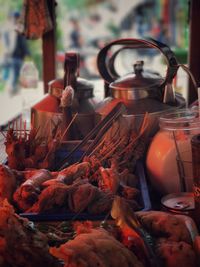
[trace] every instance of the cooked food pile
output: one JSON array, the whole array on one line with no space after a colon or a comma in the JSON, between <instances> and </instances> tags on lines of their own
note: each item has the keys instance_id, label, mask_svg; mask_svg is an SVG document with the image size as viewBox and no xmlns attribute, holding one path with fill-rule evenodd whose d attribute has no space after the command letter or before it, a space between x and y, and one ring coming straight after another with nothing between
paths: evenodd
<instances>
[{"instance_id":1,"label":"cooked food pile","mask_svg":"<svg viewBox=\"0 0 200 267\"><path fill-rule=\"evenodd\" d=\"M119 118L112 127L105 135L96 146L93 146L87 150L88 160L89 162L94 161L96 165L98 161L103 167L114 165L121 171L128 169L130 173L134 171L137 160L143 158L147 145L148 141L149 127L149 117L146 113L140 127L136 131L134 121L127 123L123 118Z\"/></svg>"},{"instance_id":2,"label":"cooked food pile","mask_svg":"<svg viewBox=\"0 0 200 267\"><path fill-rule=\"evenodd\" d=\"M60 224L59 229L56 227L49 226L48 231L44 230L44 225L36 226L31 222L21 217L15 213L13 208L5 199L0 205L0 266L5 267L19 267L24 266L31 267L40 266L61 267L92 266L115 267L119 266L142 267L174 267L178 266L187 267L197 267L198 251L193 245L191 234L182 217L163 212L154 211L133 213L130 208L120 214L120 204L114 201L112 212L115 221L108 221L105 229L98 226L94 227L91 222L79 223L73 223L71 230L69 225ZM115 222L118 226L117 231L116 229ZM141 239L141 231L144 235ZM194 246L198 247L198 241ZM146 244L148 239L148 247ZM150 251L154 252L151 255Z\"/></svg>"},{"instance_id":3,"label":"cooked food pile","mask_svg":"<svg viewBox=\"0 0 200 267\"><path fill-rule=\"evenodd\" d=\"M179 266L186 267L188 266L193 267L197 266L196 258L192 243L191 236L183 220L177 216L172 215L164 212L158 211L151 211L147 212L140 212L136 215L144 228L155 237L156 241L155 248L156 252L161 262L162 266L170 267L174 267Z\"/></svg>"},{"instance_id":4,"label":"cooked food pile","mask_svg":"<svg viewBox=\"0 0 200 267\"><path fill-rule=\"evenodd\" d=\"M119 128L118 122L94 148L94 143L89 147L81 161L58 171L52 171L44 168L53 160L56 144L48 148L51 153L45 152L34 143L36 132L28 137L16 136L10 128L7 137L7 149L9 165L0 165L0 267L34 267L38 266L59 267L142 267L198 267L200 246L198 237L194 241L190 230L183 216L175 215L160 211L139 211L142 207L140 191L140 179L134 174L137 160L143 156L146 148L146 140L147 120L146 116L138 134L130 128ZM71 222L70 226L63 224L45 227L41 224L35 225L26 219L21 218L17 213L63 213L77 215L83 212L96 215L101 214L107 218L110 213L113 219L104 221L103 227L93 225L89 222ZM31 157L27 156L28 151L34 151ZM26 169L27 165L33 169ZM35 158L39 159L36 165Z\"/></svg>"},{"instance_id":5,"label":"cooked food pile","mask_svg":"<svg viewBox=\"0 0 200 267\"><path fill-rule=\"evenodd\" d=\"M20 128L17 124L15 128L9 125L9 129L7 130L6 135L2 132L5 137L5 145L8 158L8 166L13 169L20 170L24 170L27 168L49 169L53 170L55 167L55 161L56 151L60 148L63 138L63 134L60 127L56 126L52 133L50 125L45 125L47 132L51 132L51 134L47 134L47 138L38 136L39 127L37 130L33 124L28 132L26 128L26 122L23 123L20 119ZM134 121L124 124L123 119L120 117L106 133L102 134L99 138L95 139L91 146L89 145L86 154L91 156L92 154L100 161L103 166L109 161L113 159L116 159L122 170L128 167L134 170L136 160L142 156L145 150L146 136L148 136L148 131L149 117L146 113L142 122L141 126L137 132L134 126Z\"/></svg>"},{"instance_id":6,"label":"cooked food pile","mask_svg":"<svg viewBox=\"0 0 200 267\"><path fill-rule=\"evenodd\" d=\"M71 240L57 248L56 247L50 248L50 253L55 256L62 259L65 263L64 267L78 267L82 266L86 267L99 266L103 267L110 266L120 267L125 266L140 267L144 267L142 263L138 260L134 253L127 249L123 244L118 241L105 230L103 229L91 229L86 233L82 233L76 236L75 240Z\"/></svg>"},{"instance_id":7,"label":"cooked food pile","mask_svg":"<svg viewBox=\"0 0 200 267\"><path fill-rule=\"evenodd\" d=\"M0 266L3 267L23 267L21 266L32 267L40 266L57 267L61 265L58 262L48 251L49 249L46 236L42 233L36 229L32 223L26 219L22 218L15 213L11 205L6 201L5 201L0 204Z\"/></svg>"},{"instance_id":8,"label":"cooked food pile","mask_svg":"<svg viewBox=\"0 0 200 267\"><path fill-rule=\"evenodd\" d=\"M32 212L36 213L53 212L69 212L79 213L85 211L91 214L105 214L111 209L113 198L116 191L120 189L120 193L128 202L132 203L132 207L136 210L140 209L140 205L137 201L139 198L139 190L132 186L133 185L138 186L138 177L126 171L119 173L116 168L104 168L99 165L94 166L94 161L92 168L90 162L85 161L85 162L74 164L59 172L51 172L45 169L21 171L13 170L4 165L0 165L0 199L4 199L7 198L14 206L18 212Z\"/></svg>"},{"instance_id":9,"label":"cooked food pile","mask_svg":"<svg viewBox=\"0 0 200 267\"><path fill-rule=\"evenodd\" d=\"M39 129L35 129L34 127L28 132L25 125L23 130L22 127L22 123L20 120L20 126L21 126L19 130L14 130L13 128L9 128L6 134L6 139L5 143L6 151L8 158L8 167L19 170L23 170L27 168L51 168L54 166L55 156L55 151L58 147L58 143L54 137L58 136L59 130L53 136L47 140L43 138L38 137L37 134Z\"/></svg>"},{"instance_id":10,"label":"cooked food pile","mask_svg":"<svg viewBox=\"0 0 200 267\"><path fill-rule=\"evenodd\" d=\"M122 242L132 249L136 252L142 250L143 254L139 256L146 260L147 266L153 262L153 266L177 267L178 266L187 267L189 266L194 267L198 266L197 264L198 252L194 250L191 234L182 216L159 211L141 211L134 213L122 198L117 197L114 201L111 213L117 224L122 229ZM135 246L135 242L137 242L137 246Z\"/></svg>"},{"instance_id":11,"label":"cooked food pile","mask_svg":"<svg viewBox=\"0 0 200 267\"><path fill-rule=\"evenodd\" d=\"M76 235L75 239L67 242L60 246L59 248L53 247L49 249L46 236L35 228L33 224L26 219L24 219L14 213L14 210L11 205L4 201L0 207L0 261L1 267L18 267L25 266L27 267L44 266L52 267L73 266L131 266L141 267L143 266L134 254L130 251L121 243L114 238L110 233L105 230L100 228L94 229L90 227L86 228L87 224L82 226L77 227ZM55 255L58 259L58 260L53 256L51 254ZM60 261L63 260L64 264Z\"/></svg>"},{"instance_id":12,"label":"cooked food pile","mask_svg":"<svg viewBox=\"0 0 200 267\"><path fill-rule=\"evenodd\" d=\"M85 211L91 214L105 214L110 211L114 195L118 194L125 198L132 206L134 210L139 210L143 204L141 200L139 180L134 173L137 160L144 154L145 148L145 135L149 119L145 116L144 120L138 133L130 127L124 128L119 126L122 125L117 121L112 128L92 150L90 146L81 163L76 163L60 171L50 171L46 169L34 169L40 166L47 166L39 159L40 165L27 165L29 161L33 163L29 156L25 150L34 152L31 159L45 154L40 150L36 140L37 133L33 129L28 136L17 136L11 128L7 133L7 140L6 145L8 156L8 166L0 165L0 199L7 198L9 202L13 204L18 212L33 212L35 213L68 211L78 213ZM46 155L54 154L55 150L53 148L50 153ZM32 169L24 170L25 167L31 167ZM15 151L17 147L21 150ZM52 138L51 143L54 143ZM14 169L10 168L12 165Z\"/></svg>"}]
</instances>

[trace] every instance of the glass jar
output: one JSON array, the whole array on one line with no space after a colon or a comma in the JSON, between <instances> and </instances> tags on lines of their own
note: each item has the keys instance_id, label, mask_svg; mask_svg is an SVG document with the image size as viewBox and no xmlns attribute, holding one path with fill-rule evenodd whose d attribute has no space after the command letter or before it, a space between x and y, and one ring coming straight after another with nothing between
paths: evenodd
<instances>
[{"instance_id":1,"label":"glass jar","mask_svg":"<svg viewBox=\"0 0 200 267\"><path fill-rule=\"evenodd\" d=\"M199 224L200 222L200 134L193 136L192 141L191 139L192 153L192 159L193 165L192 163L193 169L192 167L193 171L194 182L193 189L194 193L195 209L195 214L194 212L196 222Z\"/></svg>"},{"instance_id":2,"label":"glass jar","mask_svg":"<svg viewBox=\"0 0 200 267\"><path fill-rule=\"evenodd\" d=\"M182 186L180 178L186 179L185 183L186 185L186 191L190 192L192 189L193 182L192 178L191 145L191 138L196 134L200 133L200 124L199 111L196 109L185 109L170 113L167 113L161 117L160 116L159 123L160 129L154 137L149 147L147 154L146 163L147 171L150 181L155 189L162 195L164 194L175 193L182 191ZM180 174L180 168L178 168L178 161L180 161L182 169L182 174ZM187 173L187 177L185 177L185 173ZM184 161L182 158L184 154ZM184 177L179 177L182 175ZM188 164L189 161L191 164Z\"/></svg>"}]
</instances>

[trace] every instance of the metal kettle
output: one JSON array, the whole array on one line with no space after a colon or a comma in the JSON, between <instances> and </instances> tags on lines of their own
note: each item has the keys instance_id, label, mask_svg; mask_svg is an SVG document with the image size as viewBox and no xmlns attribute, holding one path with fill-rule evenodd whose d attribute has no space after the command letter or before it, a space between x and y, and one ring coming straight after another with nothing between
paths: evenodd
<instances>
[{"instance_id":1,"label":"metal kettle","mask_svg":"<svg viewBox=\"0 0 200 267\"><path fill-rule=\"evenodd\" d=\"M178 64L175 56L168 46L154 40L149 41L138 39L118 39L106 45L98 54L97 61L98 70L105 82L105 86L107 89L107 97L101 104L100 108L96 110L97 114L101 117L106 115L116 103L120 102L124 104L126 108L126 116L137 118L139 122L147 111L150 114L151 118L152 135L158 130L158 118L162 113L172 109L175 110L184 106L185 102L184 98L174 92L172 85L173 80L176 75L178 68ZM117 56L124 49L136 49L137 51L141 49L152 48L160 53L165 58L167 65L166 77L162 77L159 73L151 70L144 70L145 61L141 60L142 54L138 53L139 57L134 63L132 72L120 77L115 69L114 64ZM121 47L112 54L110 53L111 47L121 45Z\"/></svg>"},{"instance_id":2,"label":"metal kettle","mask_svg":"<svg viewBox=\"0 0 200 267\"><path fill-rule=\"evenodd\" d=\"M95 108L98 102L96 98L94 97L93 92L94 87L92 83L85 79L78 77L79 60L79 54L76 52L67 52L65 55L65 62L64 64L65 74L63 78L56 79L49 82L49 93L43 100L38 103L32 108L32 112L34 120L35 127L40 129L39 135L43 136L47 135L47 128L49 128L52 132L56 126L62 127L63 115L62 110L60 107L60 101L68 79L71 79L70 83L74 90L74 95L71 108L72 117L77 113L76 117L73 123L73 132L68 139L81 139L94 127L95 121ZM46 125L46 127L42 126Z\"/></svg>"}]
</instances>

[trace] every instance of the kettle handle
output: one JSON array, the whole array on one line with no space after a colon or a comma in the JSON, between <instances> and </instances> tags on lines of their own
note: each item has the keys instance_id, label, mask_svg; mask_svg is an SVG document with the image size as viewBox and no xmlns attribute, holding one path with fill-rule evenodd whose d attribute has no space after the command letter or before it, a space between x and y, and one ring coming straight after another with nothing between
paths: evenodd
<instances>
[{"instance_id":1,"label":"kettle handle","mask_svg":"<svg viewBox=\"0 0 200 267\"><path fill-rule=\"evenodd\" d=\"M118 77L116 72L114 69L114 61L116 57L116 56L123 48L119 49L110 59L111 60L111 64L109 67L113 68L111 69L110 70L107 66L107 55L110 48L115 45L127 45L124 48L129 48L127 47L134 48L156 48L160 52L163 54L167 61L167 71L165 79L163 84L172 83L173 79L175 76L179 67L178 64L177 60L174 54L168 46L156 40L152 39L150 39L151 41L140 39L126 38L122 38L124 39L118 39L111 42L105 46L101 49L97 56L97 64L99 72L102 77L108 84L112 82Z\"/></svg>"}]
</instances>

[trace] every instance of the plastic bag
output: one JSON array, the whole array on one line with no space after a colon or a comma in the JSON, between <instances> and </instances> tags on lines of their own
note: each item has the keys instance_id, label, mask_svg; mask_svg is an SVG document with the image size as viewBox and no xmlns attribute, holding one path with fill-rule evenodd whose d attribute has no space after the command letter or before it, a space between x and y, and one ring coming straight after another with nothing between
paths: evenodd
<instances>
[{"instance_id":1,"label":"plastic bag","mask_svg":"<svg viewBox=\"0 0 200 267\"><path fill-rule=\"evenodd\" d=\"M39 79L39 73L33 61L25 61L22 66L20 72L20 83L22 87L27 88L37 88Z\"/></svg>"}]
</instances>

